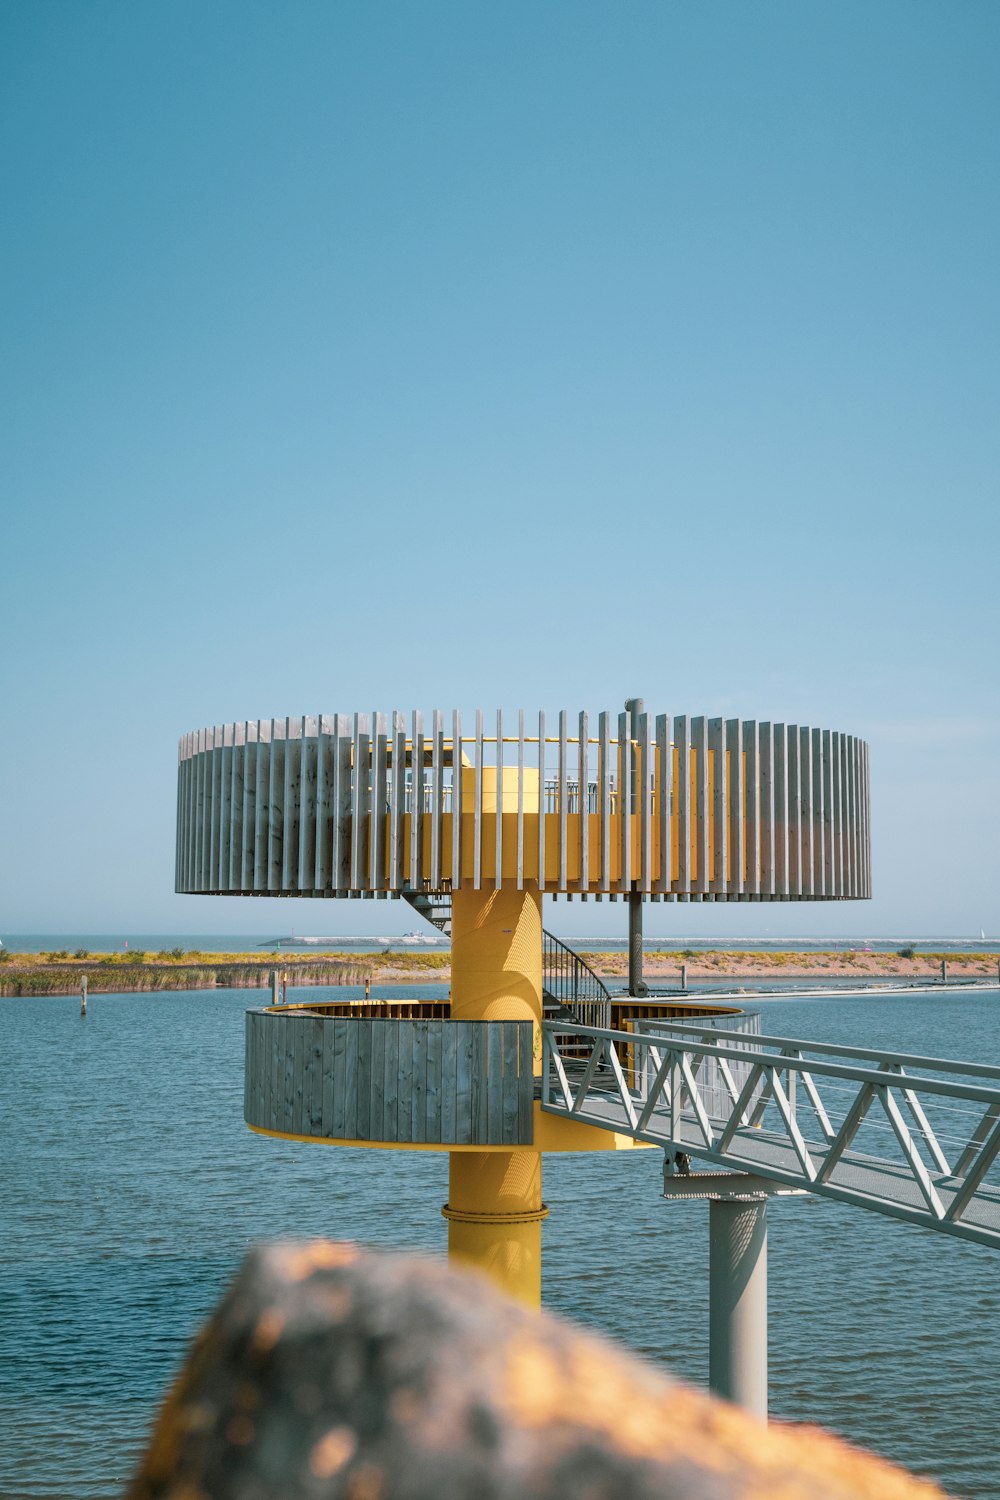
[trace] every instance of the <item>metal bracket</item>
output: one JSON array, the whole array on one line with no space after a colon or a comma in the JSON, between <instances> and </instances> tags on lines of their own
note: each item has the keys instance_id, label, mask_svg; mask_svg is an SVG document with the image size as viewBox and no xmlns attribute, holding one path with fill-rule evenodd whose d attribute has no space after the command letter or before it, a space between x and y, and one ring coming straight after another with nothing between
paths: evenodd
<instances>
[{"instance_id":1,"label":"metal bracket","mask_svg":"<svg viewBox=\"0 0 1000 1500\"><path fill-rule=\"evenodd\" d=\"M775 1196L808 1196L808 1190L786 1186L753 1174L719 1171L691 1172L689 1159L685 1153L666 1151L663 1178L663 1197L730 1202L759 1202Z\"/></svg>"}]
</instances>

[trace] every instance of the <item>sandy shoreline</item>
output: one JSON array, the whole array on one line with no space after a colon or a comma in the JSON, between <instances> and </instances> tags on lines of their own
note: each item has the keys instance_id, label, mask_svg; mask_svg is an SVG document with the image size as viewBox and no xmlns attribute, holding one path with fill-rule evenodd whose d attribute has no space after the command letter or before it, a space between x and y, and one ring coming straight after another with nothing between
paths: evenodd
<instances>
[{"instance_id":1,"label":"sandy shoreline","mask_svg":"<svg viewBox=\"0 0 1000 1500\"><path fill-rule=\"evenodd\" d=\"M450 954L446 952L387 952L362 955L332 951L317 955L196 953L67 955L52 953L12 955L0 964L0 996L78 994L82 974L86 974L91 993L135 993L230 987L267 989L273 969L287 975L290 988L320 985L403 985L410 983L450 984ZM800 981L897 979L940 981L944 959L949 980L998 979L999 953L913 953L830 950L767 952L720 948L716 950L657 950L644 954L644 978L650 984L679 985L684 965L689 983L722 980L749 984L782 980ZM628 976L627 954L619 951L587 953L586 960L601 977L615 984Z\"/></svg>"}]
</instances>

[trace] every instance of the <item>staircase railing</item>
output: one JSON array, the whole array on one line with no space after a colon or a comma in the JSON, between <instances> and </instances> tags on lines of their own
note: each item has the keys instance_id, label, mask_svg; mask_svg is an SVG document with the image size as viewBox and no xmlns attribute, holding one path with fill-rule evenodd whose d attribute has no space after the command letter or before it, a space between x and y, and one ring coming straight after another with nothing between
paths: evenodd
<instances>
[{"instance_id":1,"label":"staircase railing","mask_svg":"<svg viewBox=\"0 0 1000 1500\"><path fill-rule=\"evenodd\" d=\"M578 1024L607 1028L611 1023L611 994L599 977L583 958L548 931L542 930L542 978L543 1002L547 1010L565 1009ZM403 891L404 897L417 913L443 933L451 935L451 899L449 895Z\"/></svg>"},{"instance_id":2,"label":"staircase railing","mask_svg":"<svg viewBox=\"0 0 1000 1500\"><path fill-rule=\"evenodd\" d=\"M565 1007L580 1024L606 1028L610 1026L611 994L600 978L582 957L548 931L542 930L542 976L543 1000L552 1005ZM598 1021L598 1016L608 1017Z\"/></svg>"}]
</instances>

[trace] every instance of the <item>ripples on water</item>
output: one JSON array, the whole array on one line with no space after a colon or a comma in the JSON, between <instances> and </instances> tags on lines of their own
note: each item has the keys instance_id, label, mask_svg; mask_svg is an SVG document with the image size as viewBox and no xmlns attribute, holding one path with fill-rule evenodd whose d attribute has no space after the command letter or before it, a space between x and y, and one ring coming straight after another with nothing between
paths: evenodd
<instances>
[{"instance_id":1,"label":"ripples on water","mask_svg":"<svg viewBox=\"0 0 1000 1500\"><path fill-rule=\"evenodd\" d=\"M250 1242L269 1235L323 1235L443 1252L447 1156L325 1149L255 1138L242 1124L242 1030L247 991L93 997L85 1022L74 999L0 1001L5 1079L0 1107L4 1230L0 1250L0 1500L99 1500L119 1494L144 1442L154 1410L197 1325L212 1308ZM807 1198L775 1201L770 1211L771 1408L775 1415L826 1425L970 1497L996 1496L1000 1441L993 1423L1000 1364L996 1253L869 1213ZM700 1384L707 1379L707 1214L704 1204L665 1203L659 1195L661 1154L651 1152L546 1159L545 1298L548 1307L586 1322ZM767 1003L765 1031L1000 1062L997 991L966 996Z\"/></svg>"}]
</instances>

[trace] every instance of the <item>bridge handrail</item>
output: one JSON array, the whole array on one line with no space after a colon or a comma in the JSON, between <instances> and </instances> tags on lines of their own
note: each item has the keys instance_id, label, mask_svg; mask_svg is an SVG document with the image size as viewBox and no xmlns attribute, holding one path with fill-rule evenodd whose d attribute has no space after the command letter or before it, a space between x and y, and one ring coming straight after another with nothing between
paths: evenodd
<instances>
[{"instance_id":1,"label":"bridge handrail","mask_svg":"<svg viewBox=\"0 0 1000 1500\"><path fill-rule=\"evenodd\" d=\"M594 1027L567 1021L543 1022L543 1032L551 1036L591 1037L621 1043L632 1048L656 1047L671 1051L689 1052L703 1057L720 1058L772 1070L814 1074L885 1087L899 1083L945 1097L970 1099L1000 1104L1000 1090L926 1077L921 1074L890 1072L885 1069L868 1069L814 1059L805 1054L813 1050L813 1043L784 1038L784 1047L797 1049L778 1053L757 1050L757 1043L769 1040L755 1034L745 1045L730 1045L681 1039L646 1028L659 1022L644 1023L640 1031L625 1031ZM1000 1068L990 1073L1000 1084Z\"/></svg>"},{"instance_id":2,"label":"bridge handrail","mask_svg":"<svg viewBox=\"0 0 1000 1500\"><path fill-rule=\"evenodd\" d=\"M810 1055L811 1042L784 1038L780 1050L763 1051L754 1038L739 1046L698 1040L702 1027L680 1036L672 1026L648 1022L636 1031L543 1023L542 1109L664 1147L668 1162L694 1155L724 1169L751 1173L1000 1249L1000 1188L985 1180L1000 1157L1000 1088L906 1072L891 1053L882 1055L881 1067L862 1067ZM867 1140L871 1129L888 1131L894 1142L890 1155ZM928 1059L951 1070L963 1067L959 1060ZM723 1080L721 1089L704 1075L713 1067ZM881 1055L853 1048L869 1061ZM958 1100L974 1101L973 1110L957 1106ZM817 1044L826 1053L837 1051L833 1044ZM847 1090L828 1080L849 1081Z\"/></svg>"},{"instance_id":3,"label":"bridge handrail","mask_svg":"<svg viewBox=\"0 0 1000 1500\"><path fill-rule=\"evenodd\" d=\"M870 1058L905 1067L923 1067L942 1072L952 1071L975 1077L991 1077L1000 1079L1000 1065L982 1064L954 1059L944 1059L916 1054L899 1053L869 1048L861 1048L842 1044L824 1043L758 1033L754 1037L755 1042L784 1048L793 1047L801 1051L847 1057ZM658 1018L652 1025L666 1025L670 1031L704 1035L714 1034L712 1028L701 1027L688 1022L661 1022Z\"/></svg>"}]
</instances>

